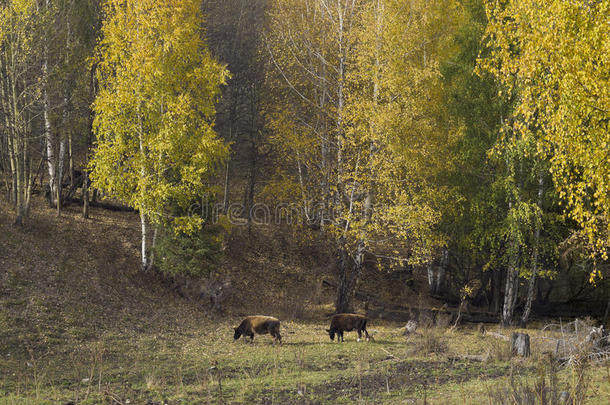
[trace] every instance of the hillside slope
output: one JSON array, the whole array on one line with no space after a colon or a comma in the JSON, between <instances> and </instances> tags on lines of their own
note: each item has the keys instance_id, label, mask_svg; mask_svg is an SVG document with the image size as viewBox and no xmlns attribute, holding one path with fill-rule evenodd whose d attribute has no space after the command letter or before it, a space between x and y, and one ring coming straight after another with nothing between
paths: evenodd
<instances>
[{"instance_id":1,"label":"hillside slope","mask_svg":"<svg viewBox=\"0 0 610 405\"><path fill-rule=\"evenodd\" d=\"M191 303L171 292L161 278L154 274L144 274L139 269L137 250L138 235L134 213L110 213L97 209L92 209L92 220L81 219L78 207L69 207L58 218L38 200L30 220L23 229L12 225L12 216L7 205L0 206L0 349L20 347L25 351L28 345L41 351L55 339L95 339L101 332L179 327L203 317L203 312Z\"/></svg>"},{"instance_id":2,"label":"hillside slope","mask_svg":"<svg viewBox=\"0 0 610 405\"><path fill-rule=\"evenodd\" d=\"M92 208L89 220L82 219L79 206L67 206L58 217L39 195L34 201L31 217L24 228L14 227L10 206L0 201L0 346L23 347L24 341L38 348L53 337L81 339L93 339L101 332L187 327L221 316L237 317L254 313L266 313L288 320L322 320L333 311L334 289L323 281L334 282L333 255L323 249L319 240L296 241L291 230L274 227L258 227L249 236L245 227L236 227L226 245L224 258L209 279L225 282L227 287L223 293L222 312L214 311L200 293L205 290L208 280L169 280L154 272L144 274L139 267L139 220L137 214ZM391 302L430 306L441 305L425 295L425 280L415 279L415 286L409 287L403 282L373 269L364 274L361 285L363 291L387 298ZM356 301L357 310L362 310L363 302Z\"/></svg>"},{"instance_id":3,"label":"hillside slope","mask_svg":"<svg viewBox=\"0 0 610 405\"><path fill-rule=\"evenodd\" d=\"M41 350L55 339L73 339L77 341L97 338L100 333L116 332L179 329L204 324L212 318L260 313L267 313L286 318L309 318L330 311L334 291L323 287L321 281L330 278L327 260L301 246L293 246L285 240L286 234L274 234L272 238L260 234L248 239L242 229L235 229L233 238L228 242L225 257L211 278L228 282L220 314L198 295L205 287L206 280L188 280L188 288L180 278L181 289L176 289L176 280L170 280L154 272L145 273L140 270L138 253L140 236L138 217L135 213L109 211L93 207L89 220L82 219L78 206L65 207L59 219L40 197L34 201L31 217L24 228L14 227L10 206L0 201L0 349L20 347L25 355L28 346Z\"/></svg>"}]
</instances>

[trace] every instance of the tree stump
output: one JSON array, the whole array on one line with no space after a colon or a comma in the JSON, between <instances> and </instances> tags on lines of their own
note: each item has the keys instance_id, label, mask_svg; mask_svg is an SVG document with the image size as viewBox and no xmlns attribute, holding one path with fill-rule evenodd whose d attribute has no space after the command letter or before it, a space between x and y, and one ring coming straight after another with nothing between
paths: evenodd
<instances>
[{"instance_id":1,"label":"tree stump","mask_svg":"<svg viewBox=\"0 0 610 405\"><path fill-rule=\"evenodd\" d=\"M418 326L418 325L417 321L413 320L411 320L405 325L404 335L408 335L413 334L416 330Z\"/></svg>"},{"instance_id":2,"label":"tree stump","mask_svg":"<svg viewBox=\"0 0 610 405\"><path fill-rule=\"evenodd\" d=\"M518 333L516 332L512 334L511 341L511 352L513 356L529 357L531 353L530 348L530 338L528 334Z\"/></svg>"}]
</instances>

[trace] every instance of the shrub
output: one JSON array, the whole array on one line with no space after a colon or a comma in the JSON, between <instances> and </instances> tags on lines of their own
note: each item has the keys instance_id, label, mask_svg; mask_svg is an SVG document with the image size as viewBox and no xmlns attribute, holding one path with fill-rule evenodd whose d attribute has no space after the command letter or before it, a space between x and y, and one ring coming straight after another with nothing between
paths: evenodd
<instances>
[{"instance_id":1,"label":"shrub","mask_svg":"<svg viewBox=\"0 0 610 405\"><path fill-rule=\"evenodd\" d=\"M205 276L215 270L221 258L227 229L220 220L218 224L206 224L198 231L191 235L183 233L163 232L155 248L155 252L158 268L164 274L172 276L180 275L197 276Z\"/></svg>"}]
</instances>

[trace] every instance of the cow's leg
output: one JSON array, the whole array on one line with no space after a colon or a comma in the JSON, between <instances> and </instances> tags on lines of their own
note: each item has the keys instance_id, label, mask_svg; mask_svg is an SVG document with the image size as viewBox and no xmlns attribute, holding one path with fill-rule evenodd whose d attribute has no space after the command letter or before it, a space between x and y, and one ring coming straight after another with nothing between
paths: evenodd
<instances>
[{"instance_id":1,"label":"cow's leg","mask_svg":"<svg viewBox=\"0 0 610 405\"><path fill-rule=\"evenodd\" d=\"M344 342L344 333L342 330L340 333L341 342Z\"/></svg>"},{"instance_id":2,"label":"cow's leg","mask_svg":"<svg viewBox=\"0 0 610 405\"><path fill-rule=\"evenodd\" d=\"M366 326L364 326L364 329L363 329L365 333L366 339L368 341L370 341L370 337L366 328Z\"/></svg>"},{"instance_id":3,"label":"cow's leg","mask_svg":"<svg viewBox=\"0 0 610 405\"><path fill-rule=\"evenodd\" d=\"M254 335L254 333L251 333L250 335L251 343L253 343Z\"/></svg>"},{"instance_id":4,"label":"cow's leg","mask_svg":"<svg viewBox=\"0 0 610 405\"><path fill-rule=\"evenodd\" d=\"M278 341L279 344L283 343L281 341L281 338L282 340L281 335L279 331L279 327L276 331L275 329L275 334L274 338Z\"/></svg>"},{"instance_id":5,"label":"cow's leg","mask_svg":"<svg viewBox=\"0 0 610 405\"><path fill-rule=\"evenodd\" d=\"M358 342L360 342L362 336L362 332L361 329L357 329L358 336L357 341Z\"/></svg>"}]
</instances>

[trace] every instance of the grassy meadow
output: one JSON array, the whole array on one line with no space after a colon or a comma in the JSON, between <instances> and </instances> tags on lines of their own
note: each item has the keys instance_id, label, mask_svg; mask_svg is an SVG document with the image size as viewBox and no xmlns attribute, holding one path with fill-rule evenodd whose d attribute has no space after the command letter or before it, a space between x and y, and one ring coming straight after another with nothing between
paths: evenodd
<instances>
[{"instance_id":1,"label":"grassy meadow","mask_svg":"<svg viewBox=\"0 0 610 405\"><path fill-rule=\"evenodd\" d=\"M270 336L256 336L253 344L232 339L232 327L239 322L235 321L209 320L198 327L167 329L132 330L121 333L104 333L97 338L78 342L75 337L59 336L47 352L35 352L25 347L3 353L0 362L0 404L96 404L100 403L119 404L248 403L277 404L357 403L368 404L481 404L516 403L517 396L527 391L546 390L538 384L555 384L556 395L567 394L574 386L574 376L571 369L559 369L556 374L551 372L548 356L542 353L550 347L542 333L534 329L527 331L532 337L532 359L510 359L507 342L488 334L483 335L473 328L450 330L433 328L423 329L408 337L403 336L399 325L373 322L369 328L374 338L372 342L357 342L355 332L346 333L346 343L331 342L324 330L325 324L284 322L282 328L284 341L282 345L273 345ZM586 403L596 404L610 403L610 373L607 363L588 367L584 372L587 383Z\"/></svg>"}]
</instances>

